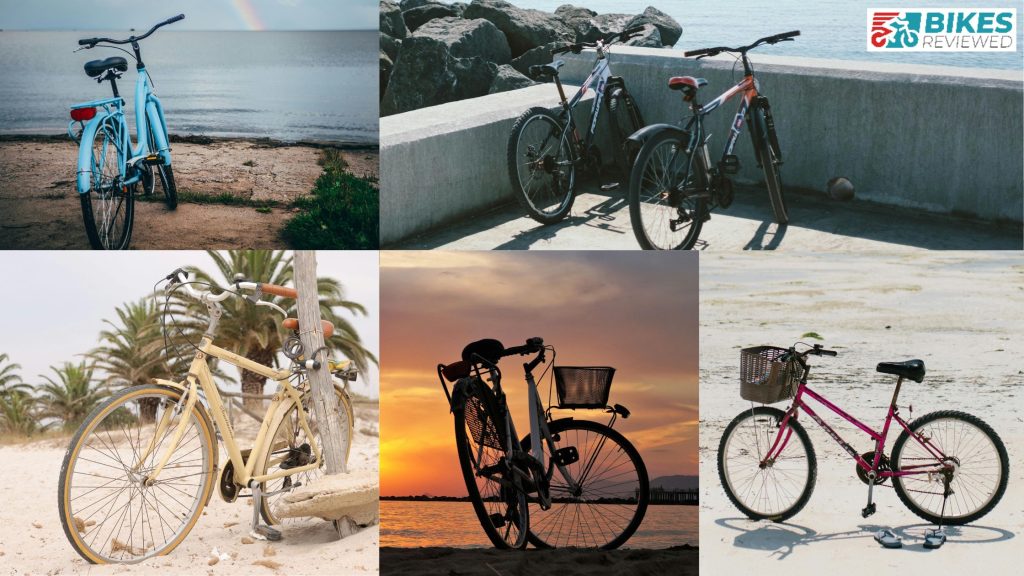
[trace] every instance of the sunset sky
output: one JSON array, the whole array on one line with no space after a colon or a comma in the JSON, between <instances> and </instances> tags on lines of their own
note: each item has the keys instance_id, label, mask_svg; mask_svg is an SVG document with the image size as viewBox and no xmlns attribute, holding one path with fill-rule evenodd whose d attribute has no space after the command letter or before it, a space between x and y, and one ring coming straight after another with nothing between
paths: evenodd
<instances>
[{"instance_id":1,"label":"sunset sky","mask_svg":"<svg viewBox=\"0 0 1024 576\"><path fill-rule=\"evenodd\" d=\"M698 342L698 270L695 252L589 252L509 253L381 252L381 493L385 495L466 495L454 444L453 420L436 374L436 364L457 361L465 344L488 336L502 341L506 347L522 344L528 337L539 336L556 348L558 365L610 365L617 368L609 401L629 407L632 416L615 424L639 449L651 478L674 474L697 474L698 397L697 376ZM503 361L503 382L519 433L527 432L526 391L520 362L510 359ZM607 422L606 415L598 411L557 411L561 414ZM539 383L542 397L547 398L548 378Z\"/></svg>"}]
</instances>

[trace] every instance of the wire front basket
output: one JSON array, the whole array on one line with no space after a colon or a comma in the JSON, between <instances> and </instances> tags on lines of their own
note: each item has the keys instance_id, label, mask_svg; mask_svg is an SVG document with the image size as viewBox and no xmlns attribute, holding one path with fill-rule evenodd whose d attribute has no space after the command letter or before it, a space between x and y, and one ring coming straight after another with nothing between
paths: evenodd
<instances>
[{"instance_id":1,"label":"wire front basket","mask_svg":"<svg viewBox=\"0 0 1024 576\"><path fill-rule=\"evenodd\" d=\"M555 366L554 373L559 408L568 409L604 409L607 405L610 388L615 371L614 367L587 367Z\"/></svg>"},{"instance_id":2,"label":"wire front basket","mask_svg":"<svg viewBox=\"0 0 1024 576\"><path fill-rule=\"evenodd\" d=\"M740 396L746 400L766 404L779 402L793 397L803 376L803 368L796 362L781 361L780 358L789 351L784 348L768 346L741 349L740 376L741 383Z\"/></svg>"}]
</instances>

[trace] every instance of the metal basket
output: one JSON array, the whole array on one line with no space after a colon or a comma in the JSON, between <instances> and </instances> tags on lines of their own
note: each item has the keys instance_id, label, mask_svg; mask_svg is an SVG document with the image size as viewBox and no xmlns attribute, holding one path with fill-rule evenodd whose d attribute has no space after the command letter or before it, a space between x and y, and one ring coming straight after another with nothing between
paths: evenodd
<instances>
[{"instance_id":1,"label":"metal basket","mask_svg":"<svg viewBox=\"0 0 1024 576\"><path fill-rule=\"evenodd\" d=\"M585 367L559 366L554 368L554 374L559 408L570 409L602 409L606 407L612 381L615 371L614 367Z\"/></svg>"},{"instance_id":2,"label":"metal basket","mask_svg":"<svg viewBox=\"0 0 1024 576\"><path fill-rule=\"evenodd\" d=\"M794 397L804 370L798 363L778 360L782 355L788 352L788 349L769 346L760 346L741 350L740 375L741 384L740 395L743 399L764 404L779 402Z\"/></svg>"}]
</instances>

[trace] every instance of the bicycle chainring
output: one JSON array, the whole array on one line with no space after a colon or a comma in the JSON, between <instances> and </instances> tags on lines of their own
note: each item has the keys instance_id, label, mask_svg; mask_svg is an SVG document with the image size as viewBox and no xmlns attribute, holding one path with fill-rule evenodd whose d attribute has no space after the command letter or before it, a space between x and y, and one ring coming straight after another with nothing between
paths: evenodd
<instances>
[{"instance_id":1,"label":"bicycle chainring","mask_svg":"<svg viewBox=\"0 0 1024 576\"><path fill-rule=\"evenodd\" d=\"M883 454L880 459L877 472L892 472L889 457ZM856 471L858 477L865 485L869 485L869 479L866 471L860 465L855 465ZM861 456L866 462L873 463L875 455L875 451L870 451L865 453ZM888 477L877 477L875 481L875 485L883 485L887 481Z\"/></svg>"}]
</instances>

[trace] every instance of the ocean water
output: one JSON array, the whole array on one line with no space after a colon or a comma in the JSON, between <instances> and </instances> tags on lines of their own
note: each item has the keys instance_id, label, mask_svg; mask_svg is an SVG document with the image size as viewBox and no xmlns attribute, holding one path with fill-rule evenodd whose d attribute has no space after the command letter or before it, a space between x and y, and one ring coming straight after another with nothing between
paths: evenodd
<instances>
[{"instance_id":1,"label":"ocean water","mask_svg":"<svg viewBox=\"0 0 1024 576\"><path fill-rule=\"evenodd\" d=\"M270 138L285 141L307 140L367 144L378 143L378 40L376 31L252 32L198 32L162 30L140 43L143 59L153 80L155 93L162 101L171 134ZM123 38L130 32L62 31L1 31L0 44L0 133L55 134L65 132L72 104L111 96L109 84L100 85L85 75L82 66L86 61L121 55L129 60L129 68L117 85L132 112L136 74L133 60L118 50L99 47L74 53L79 38L98 36Z\"/></svg>"},{"instance_id":2,"label":"ocean water","mask_svg":"<svg viewBox=\"0 0 1024 576\"><path fill-rule=\"evenodd\" d=\"M469 502L382 501L380 507L381 546L406 547L440 546L461 548L488 547L493 546L485 535ZM650 505L639 528L623 548L650 548L657 549L686 544L698 546L698 506Z\"/></svg>"},{"instance_id":3,"label":"ocean water","mask_svg":"<svg viewBox=\"0 0 1024 576\"><path fill-rule=\"evenodd\" d=\"M880 0L872 2L841 0L702 0L581 0L569 2L562 0L511 0L516 6L552 11L566 2L602 13L619 13L638 14L652 5L676 19L684 29L676 50L690 50L715 46L733 46L746 45L761 37L799 29L802 35L795 40L757 49L752 54L757 53L848 60L872 60L901 63L1020 70L1024 65L1024 38L1019 1L993 0L918 0L906 5L914 7L1013 7L1017 9L1018 52L948 52L938 53L916 52L866 52L866 9L899 6L899 2Z\"/></svg>"}]
</instances>

